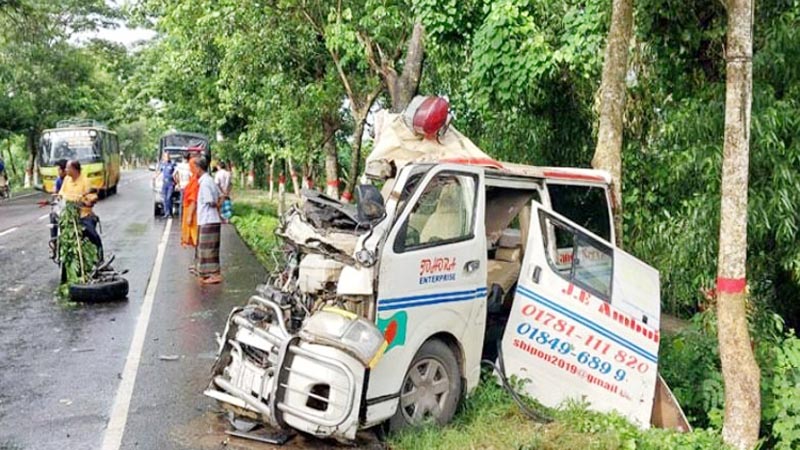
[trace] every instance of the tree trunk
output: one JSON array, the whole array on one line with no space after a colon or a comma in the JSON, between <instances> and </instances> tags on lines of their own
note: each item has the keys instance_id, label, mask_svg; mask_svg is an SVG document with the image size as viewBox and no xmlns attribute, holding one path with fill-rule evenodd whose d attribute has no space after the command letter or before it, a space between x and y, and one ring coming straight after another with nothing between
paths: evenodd
<instances>
[{"instance_id":1,"label":"tree trunk","mask_svg":"<svg viewBox=\"0 0 800 450\"><path fill-rule=\"evenodd\" d=\"M746 310L746 266L749 145L752 92L752 40L754 0L729 0L726 59L726 96L724 141L722 171L720 228L717 289L718 336L725 393L725 406L722 437L727 444L740 449L752 449L758 440L760 417L760 372L754 357L749 334Z\"/></svg>"},{"instance_id":2,"label":"tree trunk","mask_svg":"<svg viewBox=\"0 0 800 450\"><path fill-rule=\"evenodd\" d=\"M337 199L339 196L338 163L337 148L335 138L335 134L338 129L338 124L336 121L323 119L323 126L325 139L323 146L325 157L326 194L326 195Z\"/></svg>"},{"instance_id":3,"label":"tree trunk","mask_svg":"<svg viewBox=\"0 0 800 450\"><path fill-rule=\"evenodd\" d=\"M306 189L313 189L313 185L311 168L309 162L304 162L302 166L302 187Z\"/></svg>"},{"instance_id":4,"label":"tree trunk","mask_svg":"<svg viewBox=\"0 0 800 450\"><path fill-rule=\"evenodd\" d=\"M28 159L26 169L24 184L24 188L29 188L37 183L38 179L36 172L36 159L37 155L36 146L36 138L37 134L35 130L30 130L26 137L26 146L28 150Z\"/></svg>"},{"instance_id":5,"label":"tree trunk","mask_svg":"<svg viewBox=\"0 0 800 450\"><path fill-rule=\"evenodd\" d=\"M622 207L621 184L622 161L621 157L623 133L623 118L625 106L625 81L627 70L628 48L632 33L633 17L633 0L613 0L611 24L608 35L600 91L598 140L592 163L593 168L608 171L612 177L612 199L614 214L614 225L617 245L622 245Z\"/></svg>"},{"instance_id":6,"label":"tree trunk","mask_svg":"<svg viewBox=\"0 0 800 450\"><path fill-rule=\"evenodd\" d=\"M355 117L355 122L350 167L348 180L344 191L342 195L342 201L346 203L350 202L358 177L359 173L360 157L364 127L369 108L368 107L362 112L356 112Z\"/></svg>"},{"instance_id":7,"label":"tree trunk","mask_svg":"<svg viewBox=\"0 0 800 450\"><path fill-rule=\"evenodd\" d=\"M274 163L275 159L274 156L270 158L268 165L268 192L269 192L268 196L269 200L273 200L274 190L274 181L273 177L274 169Z\"/></svg>"},{"instance_id":8,"label":"tree trunk","mask_svg":"<svg viewBox=\"0 0 800 450\"><path fill-rule=\"evenodd\" d=\"M252 190L255 186L255 174L254 163L250 163L250 164L246 180L247 182L247 187Z\"/></svg>"},{"instance_id":9,"label":"tree trunk","mask_svg":"<svg viewBox=\"0 0 800 450\"><path fill-rule=\"evenodd\" d=\"M297 174L295 170L291 156L287 158L289 168L290 176L295 196L299 199L300 195L300 187L298 183L298 179Z\"/></svg>"},{"instance_id":10,"label":"tree trunk","mask_svg":"<svg viewBox=\"0 0 800 450\"><path fill-rule=\"evenodd\" d=\"M424 28L422 24L418 22L414 24L411 38L409 40L402 74L399 77L397 73L392 67L385 67L382 74L390 96L391 102L391 112L398 113L404 110L417 93L421 77L423 67L424 51Z\"/></svg>"},{"instance_id":11,"label":"tree trunk","mask_svg":"<svg viewBox=\"0 0 800 450\"><path fill-rule=\"evenodd\" d=\"M282 169L279 176L278 187L278 215L282 216L285 211L285 173Z\"/></svg>"}]
</instances>

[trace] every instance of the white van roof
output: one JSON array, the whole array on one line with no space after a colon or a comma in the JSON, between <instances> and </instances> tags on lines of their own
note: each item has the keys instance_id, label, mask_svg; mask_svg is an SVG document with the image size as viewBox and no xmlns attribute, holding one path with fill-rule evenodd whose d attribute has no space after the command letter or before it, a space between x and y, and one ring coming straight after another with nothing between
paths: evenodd
<instances>
[{"instance_id":1,"label":"white van roof","mask_svg":"<svg viewBox=\"0 0 800 450\"><path fill-rule=\"evenodd\" d=\"M366 162L366 172L370 174L373 163L393 163L397 169L410 163L425 164L447 163L484 167L487 173L499 177L517 177L531 179L561 180L575 182L610 184L611 178L607 172L592 169L543 167L497 161L475 145L472 141L451 126L445 133L436 140L423 139L405 126L400 115L382 111L376 117L376 133L374 146Z\"/></svg>"},{"instance_id":2,"label":"white van roof","mask_svg":"<svg viewBox=\"0 0 800 450\"><path fill-rule=\"evenodd\" d=\"M500 175L504 174L529 178L534 178L575 182L598 183L610 185L611 181L611 177L608 172L600 170L581 168L532 166L514 163L505 162L501 162L502 168L486 170Z\"/></svg>"}]
</instances>

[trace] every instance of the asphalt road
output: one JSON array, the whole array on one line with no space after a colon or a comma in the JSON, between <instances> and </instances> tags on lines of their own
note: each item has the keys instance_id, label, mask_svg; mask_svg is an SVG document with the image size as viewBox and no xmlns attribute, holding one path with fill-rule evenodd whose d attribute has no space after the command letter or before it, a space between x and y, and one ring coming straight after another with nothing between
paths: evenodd
<instances>
[{"instance_id":1,"label":"asphalt road","mask_svg":"<svg viewBox=\"0 0 800 450\"><path fill-rule=\"evenodd\" d=\"M125 172L118 194L101 201L95 209L102 222L102 232L106 253L116 254L116 269L129 269L130 294L127 301L101 305L73 305L58 300L54 295L58 282L57 267L47 258L47 209L40 209L35 203L44 198L41 193L0 203L0 449L263 449L268 447L224 435L226 424L213 401L202 396L216 349L215 334L221 332L231 307L245 302L257 283L263 282L266 273L229 225L223 227L222 258L224 282L216 286L201 286L187 272L194 252L179 245L180 224L152 217L152 195L149 189L150 175L147 171ZM332 444L298 437L288 447L326 448Z\"/></svg>"}]
</instances>

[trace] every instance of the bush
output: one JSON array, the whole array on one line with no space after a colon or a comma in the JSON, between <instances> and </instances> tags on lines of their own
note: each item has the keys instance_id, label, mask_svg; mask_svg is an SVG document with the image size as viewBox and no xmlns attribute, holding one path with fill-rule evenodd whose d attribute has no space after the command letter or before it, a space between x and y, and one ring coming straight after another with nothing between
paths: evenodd
<instances>
[{"instance_id":1,"label":"bush","mask_svg":"<svg viewBox=\"0 0 800 450\"><path fill-rule=\"evenodd\" d=\"M785 331L781 317L771 312L755 312L751 320L751 336L755 337L755 354L761 373L762 418L761 431L766 448L790 449L800 448L800 347L800 340L795 335L793 330ZM666 336L662 340L659 365L660 371L671 388L693 426L721 429L724 406L724 394L716 333L716 320L711 311L695 315L689 328L672 337Z\"/></svg>"},{"instance_id":2,"label":"bush","mask_svg":"<svg viewBox=\"0 0 800 450\"><path fill-rule=\"evenodd\" d=\"M251 203L235 201L233 205L233 216L231 220L244 242L253 252L262 265L269 269L275 268L275 261L272 256L273 251L279 242L274 232L279 223L275 206L270 203L264 201Z\"/></svg>"},{"instance_id":3,"label":"bush","mask_svg":"<svg viewBox=\"0 0 800 450\"><path fill-rule=\"evenodd\" d=\"M481 383L472 395L465 401L452 423L442 429L431 425L421 429L405 431L389 437L389 446L393 449L459 449L470 448L561 449L565 448L598 449L699 449L719 450L724 447L716 430L696 430L691 433L679 433L674 431L656 429L642 430L617 414L608 414L589 411L585 404L569 403L559 410L554 411L555 421L547 424L536 423L527 418L505 390L496 383L493 377L485 373Z\"/></svg>"},{"instance_id":4,"label":"bush","mask_svg":"<svg viewBox=\"0 0 800 450\"><path fill-rule=\"evenodd\" d=\"M767 445L771 448L782 449L793 449L800 448L800 387L800 339L794 334L794 330L784 331L782 318L774 314L774 330L778 336L760 343L755 351L762 371L762 434L766 436Z\"/></svg>"},{"instance_id":5,"label":"bush","mask_svg":"<svg viewBox=\"0 0 800 450\"><path fill-rule=\"evenodd\" d=\"M662 335L659 359L659 371L666 381L677 398L689 421L695 427L710 427L720 428L724 399L723 381L721 375L715 318L709 311L692 317L691 326L674 336Z\"/></svg>"}]
</instances>

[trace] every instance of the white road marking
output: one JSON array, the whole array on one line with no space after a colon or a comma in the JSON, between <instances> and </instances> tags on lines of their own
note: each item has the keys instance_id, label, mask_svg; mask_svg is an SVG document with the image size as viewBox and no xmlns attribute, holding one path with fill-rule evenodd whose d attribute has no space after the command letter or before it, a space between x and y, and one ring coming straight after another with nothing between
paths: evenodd
<instances>
[{"instance_id":1,"label":"white road marking","mask_svg":"<svg viewBox=\"0 0 800 450\"><path fill-rule=\"evenodd\" d=\"M11 228L2 232L0 232L0 236L1 236L12 233L14 231L18 229L18 227L15 227Z\"/></svg>"},{"instance_id":2,"label":"white road marking","mask_svg":"<svg viewBox=\"0 0 800 450\"><path fill-rule=\"evenodd\" d=\"M173 219L168 219L161 240L159 244L155 261L136 326L131 344L122 374L122 378L113 404L110 417L101 448L105 450L116 450L120 448L129 412L130 405L147 330L165 253Z\"/></svg>"},{"instance_id":3,"label":"white road marking","mask_svg":"<svg viewBox=\"0 0 800 450\"><path fill-rule=\"evenodd\" d=\"M40 221L45 219L45 218L49 217L49 213L43 215L36 219L38 220L36 221Z\"/></svg>"}]
</instances>

